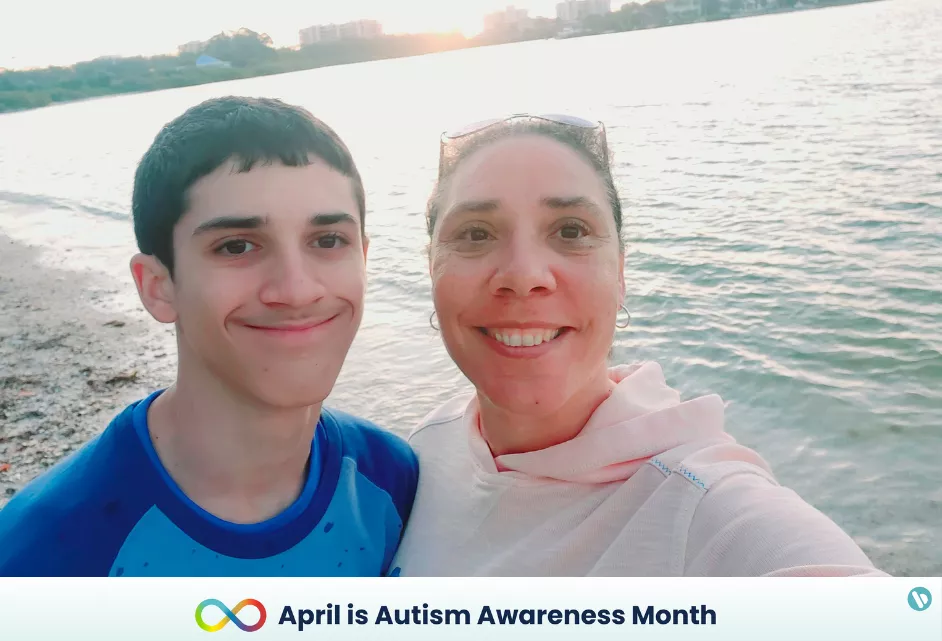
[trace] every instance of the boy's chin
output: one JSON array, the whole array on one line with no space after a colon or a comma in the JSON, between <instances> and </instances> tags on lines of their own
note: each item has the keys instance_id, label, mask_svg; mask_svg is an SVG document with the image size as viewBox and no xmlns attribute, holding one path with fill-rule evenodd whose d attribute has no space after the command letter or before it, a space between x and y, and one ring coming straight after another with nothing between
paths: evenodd
<instances>
[{"instance_id":1,"label":"boy's chin","mask_svg":"<svg viewBox=\"0 0 942 641\"><path fill-rule=\"evenodd\" d=\"M333 387L333 379L329 382L318 382L314 376L299 380L297 376L283 379L279 377L270 377L263 381L256 381L246 386L248 391L256 400L258 404L281 410L299 409L322 403L330 393Z\"/></svg>"}]
</instances>

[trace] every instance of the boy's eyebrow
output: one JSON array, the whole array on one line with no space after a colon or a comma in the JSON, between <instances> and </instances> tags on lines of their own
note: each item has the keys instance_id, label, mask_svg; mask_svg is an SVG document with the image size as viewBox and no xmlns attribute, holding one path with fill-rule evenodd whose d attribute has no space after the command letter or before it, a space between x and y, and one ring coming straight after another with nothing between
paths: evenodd
<instances>
[{"instance_id":1,"label":"boy's eyebrow","mask_svg":"<svg viewBox=\"0 0 942 641\"><path fill-rule=\"evenodd\" d=\"M235 216L221 216L202 223L194 230L193 235L198 235L210 231L224 229L255 229L265 225L266 219L260 216L249 216L245 217Z\"/></svg>"},{"instance_id":2,"label":"boy's eyebrow","mask_svg":"<svg viewBox=\"0 0 942 641\"><path fill-rule=\"evenodd\" d=\"M310 218L310 224L314 226L324 226L348 222L357 224L357 220L350 214L343 212L338 212L334 213L324 213L312 215Z\"/></svg>"},{"instance_id":3,"label":"boy's eyebrow","mask_svg":"<svg viewBox=\"0 0 942 641\"><path fill-rule=\"evenodd\" d=\"M194 230L193 235L198 235L209 231L229 229L257 229L267 224L267 217L255 216L219 216L201 224ZM317 214L310 216L310 224L316 226L324 226L347 222L357 223L356 219L348 213L338 212Z\"/></svg>"}]
</instances>

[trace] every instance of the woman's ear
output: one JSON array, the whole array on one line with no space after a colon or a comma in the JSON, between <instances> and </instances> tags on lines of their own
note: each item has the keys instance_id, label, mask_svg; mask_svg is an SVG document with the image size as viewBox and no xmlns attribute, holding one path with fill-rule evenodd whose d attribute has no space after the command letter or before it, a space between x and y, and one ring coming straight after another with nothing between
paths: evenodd
<instances>
[{"instance_id":1,"label":"woman's ear","mask_svg":"<svg viewBox=\"0 0 942 641\"><path fill-rule=\"evenodd\" d=\"M619 253L619 279L620 295L619 300L623 302L625 299L626 294L625 273L625 254L623 249Z\"/></svg>"},{"instance_id":2,"label":"woman's ear","mask_svg":"<svg viewBox=\"0 0 942 641\"><path fill-rule=\"evenodd\" d=\"M140 298L145 308L160 323L174 323L177 319L177 314L174 303L174 285L168 269L154 255L138 254L131 258L130 267Z\"/></svg>"}]
</instances>

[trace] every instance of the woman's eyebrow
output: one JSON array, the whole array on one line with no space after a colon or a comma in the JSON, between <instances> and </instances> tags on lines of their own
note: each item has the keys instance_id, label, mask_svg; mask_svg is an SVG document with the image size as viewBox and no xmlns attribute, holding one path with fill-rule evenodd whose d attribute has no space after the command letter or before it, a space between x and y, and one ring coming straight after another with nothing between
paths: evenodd
<instances>
[{"instance_id":1,"label":"woman's eyebrow","mask_svg":"<svg viewBox=\"0 0 942 641\"><path fill-rule=\"evenodd\" d=\"M464 201L457 203L446 212L446 215L451 215L463 213L481 213L494 211L499 208L499 200L475 200L473 201Z\"/></svg>"},{"instance_id":2,"label":"woman's eyebrow","mask_svg":"<svg viewBox=\"0 0 942 641\"><path fill-rule=\"evenodd\" d=\"M568 209L579 208L587 210L597 215L602 215L603 211L597 204L588 198L581 196L575 196L573 197L546 197L541 199L541 203L545 206L552 209Z\"/></svg>"}]
</instances>

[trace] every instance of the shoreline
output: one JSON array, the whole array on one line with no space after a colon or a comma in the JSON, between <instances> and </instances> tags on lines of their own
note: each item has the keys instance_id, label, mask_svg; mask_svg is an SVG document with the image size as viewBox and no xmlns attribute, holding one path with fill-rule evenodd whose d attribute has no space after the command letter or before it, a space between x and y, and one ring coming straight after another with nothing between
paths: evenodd
<instances>
[{"instance_id":1,"label":"shoreline","mask_svg":"<svg viewBox=\"0 0 942 641\"><path fill-rule=\"evenodd\" d=\"M100 433L115 415L128 404L172 382L174 345L170 334L145 313L127 314L105 310L103 304L115 291L115 283L105 275L69 271L41 264L42 248L24 244L0 232L0 362L5 363L0 379L0 509L27 483Z\"/></svg>"}]
</instances>

